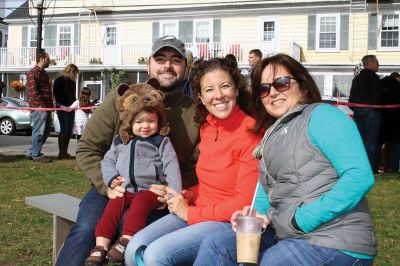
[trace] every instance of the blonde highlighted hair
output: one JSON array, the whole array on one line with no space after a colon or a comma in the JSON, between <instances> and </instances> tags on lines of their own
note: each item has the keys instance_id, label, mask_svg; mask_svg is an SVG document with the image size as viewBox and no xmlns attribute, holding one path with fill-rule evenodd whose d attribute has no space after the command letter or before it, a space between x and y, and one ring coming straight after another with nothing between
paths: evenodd
<instances>
[{"instance_id":1,"label":"blonde highlighted hair","mask_svg":"<svg viewBox=\"0 0 400 266\"><path fill-rule=\"evenodd\" d=\"M69 78L73 80L76 80L76 76L79 72L79 71L78 67L74 64L68 64L63 70L61 74L63 76L67 78Z\"/></svg>"}]
</instances>

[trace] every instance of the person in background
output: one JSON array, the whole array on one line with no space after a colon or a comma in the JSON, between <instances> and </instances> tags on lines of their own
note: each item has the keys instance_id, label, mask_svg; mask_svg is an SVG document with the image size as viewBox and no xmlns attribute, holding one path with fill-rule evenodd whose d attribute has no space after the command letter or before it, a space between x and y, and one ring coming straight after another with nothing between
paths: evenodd
<instances>
[{"instance_id":1,"label":"person in background","mask_svg":"<svg viewBox=\"0 0 400 266\"><path fill-rule=\"evenodd\" d=\"M154 222L137 233L129 242L125 255L125 262L127 266L138 265L192 265L196 257L198 248L203 238L218 231L222 228L229 226L228 222L234 210L250 204L257 180L257 161L252 157L251 152L259 141L261 136L249 131L254 124L249 94L241 82L243 78L238 69L229 60L216 58L205 61L199 65L194 76L193 85L197 105L196 120L201 126L200 131L199 156L196 168L199 184L191 187L182 195L170 186L156 185L151 186L151 190L159 195L162 202L167 201L170 214Z\"/></svg>"},{"instance_id":2,"label":"person in background","mask_svg":"<svg viewBox=\"0 0 400 266\"><path fill-rule=\"evenodd\" d=\"M53 88L54 96L56 102L56 106L69 106L73 104L76 99L75 97L76 87L76 80L79 70L77 66L73 64L68 64L63 70L60 77L57 78L54 82ZM74 125L75 117L75 111L68 111L58 110L57 114L60 125L60 132L58 136L58 142L59 150L58 159L75 159L75 156L71 156L68 152L68 148Z\"/></svg>"},{"instance_id":3,"label":"person in background","mask_svg":"<svg viewBox=\"0 0 400 266\"><path fill-rule=\"evenodd\" d=\"M5 89L5 83L4 85L3 81L0 80L0 99L1 99L3 92L4 87Z\"/></svg>"},{"instance_id":4,"label":"person in background","mask_svg":"<svg viewBox=\"0 0 400 266\"><path fill-rule=\"evenodd\" d=\"M177 191L182 191L182 179L176 154L170 140L167 136L169 130L163 105L161 93L149 84L138 83L129 87L123 83L117 90L120 95L119 108L123 120L119 132L101 163L104 183L111 187L118 185L118 180L124 179L123 186L126 190L124 196L109 200L103 214L96 227L96 245L85 262L85 266L104 265L109 261L120 266L124 263L124 252L131 237L144 227L151 210L162 207L162 203L157 200L157 195L148 190L151 184L163 184L167 183ZM115 244L112 249L108 251L111 242L116 236L118 224L126 210L122 231L122 235ZM155 78L148 81L159 85Z\"/></svg>"},{"instance_id":5,"label":"person in background","mask_svg":"<svg viewBox=\"0 0 400 266\"><path fill-rule=\"evenodd\" d=\"M50 61L49 55L42 50L37 58L37 63L27 74L27 81L26 86L27 96L27 100L29 107L40 108L54 108L50 81L49 76L45 69L49 67ZM51 113L50 111L44 111L36 110L31 112L32 132L32 145L28 150L26 156L31 159L38 162L52 162L51 158L45 156L41 151L42 147L46 141L50 133L52 120Z\"/></svg>"},{"instance_id":6,"label":"person in background","mask_svg":"<svg viewBox=\"0 0 400 266\"><path fill-rule=\"evenodd\" d=\"M257 49L254 49L249 51L248 62L251 69L261 60L263 56L261 50Z\"/></svg>"},{"instance_id":7,"label":"person in background","mask_svg":"<svg viewBox=\"0 0 400 266\"><path fill-rule=\"evenodd\" d=\"M78 166L93 185L83 198L80 205L76 223L71 228L57 259L56 265L83 265L85 260L89 255L91 249L95 244L95 228L109 199L124 196L125 189L119 185L109 188L103 181L100 164L101 161L111 145L114 138L117 134L121 124L117 101L119 96L116 90L112 90L105 100L96 110L88 121L84 132L78 144L76 153ZM181 172L183 188L187 188L196 184L195 164L197 159L197 144L199 140L199 126L194 121L195 106L192 99L184 95L182 89L182 83L186 66L185 44L173 36L167 35L154 41L149 60L148 69L149 77L157 79L160 84L159 90L164 93L163 101L170 129L169 137L177 154ZM160 210L150 214L149 223L160 217Z\"/></svg>"},{"instance_id":8,"label":"person in background","mask_svg":"<svg viewBox=\"0 0 400 266\"><path fill-rule=\"evenodd\" d=\"M382 150L382 158L384 162L384 167L383 171L390 173L396 173L399 171L400 149L400 130L398 125L396 121L398 121L400 117L400 108L382 108L382 116L380 128L380 141L384 144L384 148ZM383 92L383 104L386 105L396 104L400 104L400 74L397 72L392 72L389 76L385 76L381 81L381 85Z\"/></svg>"},{"instance_id":9,"label":"person in background","mask_svg":"<svg viewBox=\"0 0 400 266\"><path fill-rule=\"evenodd\" d=\"M379 77L376 73L379 69L379 63L375 55L367 55L362 58L363 68L359 74L353 78L349 99L349 103L363 104L378 105L382 105L382 91ZM381 110L377 108L363 107L353 107L353 117L360 133L367 152L368 158L374 173L378 173L378 163L376 159L379 148L378 145L378 141L381 118Z\"/></svg>"},{"instance_id":10,"label":"person in background","mask_svg":"<svg viewBox=\"0 0 400 266\"><path fill-rule=\"evenodd\" d=\"M246 78L248 89L251 93L251 75L253 67L261 60L263 56L261 50L257 49L253 49L249 51L248 59L249 67L251 68L247 69L246 68L241 70L241 74Z\"/></svg>"},{"instance_id":11,"label":"person in background","mask_svg":"<svg viewBox=\"0 0 400 266\"><path fill-rule=\"evenodd\" d=\"M317 85L304 66L286 54L278 54L264 59L256 65L252 76L253 102L258 111L254 130L267 129L261 142L253 153L256 158L260 159L258 184L254 206L256 211L250 212L250 205L235 212L231 217L232 229L216 232L203 240L194 265L236 265L236 237L235 233L238 215L254 215L263 219L266 232L262 233L258 265L372 265L377 252L376 236L368 204L365 196L374 184L374 178L362 140L355 124L348 116L332 105L321 103L321 97Z\"/></svg>"},{"instance_id":12,"label":"person in background","mask_svg":"<svg viewBox=\"0 0 400 266\"><path fill-rule=\"evenodd\" d=\"M238 64L236 56L232 54L227 54L225 57L225 59L230 60L233 64L235 66L238 68Z\"/></svg>"},{"instance_id":13,"label":"person in background","mask_svg":"<svg viewBox=\"0 0 400 266\"><path fill-rule=\"evenodd\" d=\"M183 81L182 86L183 94L187 96L193 98L192 83L192 76L194 65L193 54L191 51L187 50L186 53L187 64L185 72L185 78Z\"/></svg>"},{"instance_id":14,"label":"person in background","mask_svg":"<svg viewBox=\"0 0 400 266\"><path fill-rule=\"evenodd\" d=\"M92 109L78 109L76 110L75 111L75 116L73 130L72 134L76 135L77 140L79 141L84 130L86 126L86 124L92 112ZM63 107L72 108L77 108L88 107L92 106L91 101L90 103L91 92L89 88L87 87L83 87L80 91L79 98L73 102L71 106L65 106L61 105L60 107L65 108ZM73 110L68 110L68 112L72 111Z\"/></svg>"}]
</instances>

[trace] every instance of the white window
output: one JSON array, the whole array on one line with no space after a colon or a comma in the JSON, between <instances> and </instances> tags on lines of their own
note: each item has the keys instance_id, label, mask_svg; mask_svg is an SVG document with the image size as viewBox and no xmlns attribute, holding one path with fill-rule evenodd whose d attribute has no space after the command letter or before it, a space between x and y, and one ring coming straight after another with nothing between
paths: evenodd
<instances>
[{"instance_id":1,"label":"white window","mask_svg":"<svg viewBox=\"0 0 400 266\"><path fill-rule=\"evenodd\" d=\"M85 80L84 82L84 86L89 88L91 91L91 100L96 100L102 102L103 100L103 94L102 81L91 81Z\"/></svg>"},{"instance_id":2,"label":"white window","mask_svg":"<svg viewBox=\"0 0 400 266\"><path fill-rule=\"evenodd\" d=\"M199 43L207 43L212 42L212 37L213 33L212 29L213 25L212 20L197 20L193 22L194 30L194 42Z\"/></svg>"},{"instance_id":3,"label":"white window","mask_svg":"<svg viewBox=\"0 0 400 266\"><path fill-rule=\"evenodd\" d=\"M176 37L178 37L178 30L179 26L178 25L178 21L173 20L171 21L160 21L160 37L167 35L172 35Z\"/></svg>"},{"instance_id":4,"label":"white window","mask_svg":"<svg viewBox=\"0 0 400 266\"><path fill-rule=\"evenodd\" d=\"M381 21L380 42L380 47L383 48L398 48L400 47L399 42L399 36L400 26L399 13L393 13L391 14L383 14L381 17Z\"/></svg>"},{"instance_id":5,"label":"white window","mask_svg":"<svg viewBox=\"0 0 400 266\"><path fill-rule=\"evenodd\" d=\"M339 98L344 97L349 97L350 93L351 86L353 78L354 78L353 75L343 74L333 74L332 77L333 81L332 96L335 97Z\"/></svg>"},{"instance_id":6,"label":"white window","mask_svg":"<svg viewBox=\"0 0 400 266\"><path fill-rule=\"evenodd\" d=\"M117 44L117 27L115 26L106 26L105 35L105 44L108 45L112 46Z\"/></svg>"},{"instance_id":7,"label":"white window","mask_svg":"<svg viewBox=\"0 0 400 266\"><path fill-rule=\"evenodd\" d=\"M272 41L275 37L275 21L264 21L263 24L263 41Z\"/></svg>"},{"instance_id":8,"label":"white window","mask_svg":"<svg viewBox=\"0 0 400 266\"><path fill-rule=\"evenodd\" d=\"M311 74L319 89L321 95L325 98L329 97L340 98L345 99L349 97L352 82L353 78L353 74L342 72L336 73L338 72L320 72L316 73L311 73Z\"/></svg>"},{"instance_id":9,"label":"white window","mask_svg":"<svg viewBox=\"0 0 400 266\"><path fill-rule=\"evenodd\" d=\"M318 50L325 51L336 51L339 49L340 23L340 18L339 14L325 14L323 15L317 15L317 36L316 40L317 44L316 46Z\"/></svg>"},{"instance_id":10,"label":"white window","mask_svg":"<svg viewBox=\"0 0 400 266\"><path fill-rule=\"evenodd\" d=\"M28 28L28 47L37 47L37 28L34 26L32 26Z\"/></svg>"},{"instance_id":11,"label":"white window","mask_svg":"<svg viewBox=\"0 0 400 266\"><path fill-rule=\"evenodd\" d=\"M58 33L57 32L58 42L58 46L71 46L73 42L73 26L71 25L58 25L57 29Z\"/></svg>"}]
</instances>

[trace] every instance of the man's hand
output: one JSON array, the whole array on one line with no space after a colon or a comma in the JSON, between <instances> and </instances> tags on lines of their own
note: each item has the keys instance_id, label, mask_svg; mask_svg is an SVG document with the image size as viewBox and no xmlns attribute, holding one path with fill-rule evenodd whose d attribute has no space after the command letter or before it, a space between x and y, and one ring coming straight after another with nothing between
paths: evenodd
<instances>
[{"instance_id":1,"label":"man's hand","mask_svg":"<svg viewBox=\"0 0 400 266\"><path fill-rule=\"evenodd\" d=\"M123 197L126 190L120 185L125 182L125 178L121 176L118 176L111 182L111 186L107 189L107 195L109 198L110 199L114 199L118 197Z\"/></svg>"}]
</instances>

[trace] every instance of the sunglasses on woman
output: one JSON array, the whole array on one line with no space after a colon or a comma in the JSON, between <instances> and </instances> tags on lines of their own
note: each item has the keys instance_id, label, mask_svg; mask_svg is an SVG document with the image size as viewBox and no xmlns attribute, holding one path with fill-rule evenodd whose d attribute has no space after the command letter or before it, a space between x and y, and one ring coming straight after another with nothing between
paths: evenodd
<instances>
[{"instance_id":1,"label":"sunglasses on woman","mask_svg":"<svg viewBox=\"0 0 400 266\"><path fill-rule=\"evenodd\" d=\"M270 83L262 83L258 86L260 97L263 98L268 96L270 92L272 86L279 92L283 92L289 89L290 87L290 81L291 79L296 80L298 80L290 76L282 76L284 77L279 77L272 81L274 82Z\"/></svg>"}]
</instances>

